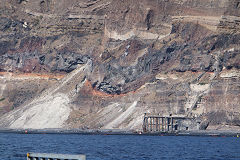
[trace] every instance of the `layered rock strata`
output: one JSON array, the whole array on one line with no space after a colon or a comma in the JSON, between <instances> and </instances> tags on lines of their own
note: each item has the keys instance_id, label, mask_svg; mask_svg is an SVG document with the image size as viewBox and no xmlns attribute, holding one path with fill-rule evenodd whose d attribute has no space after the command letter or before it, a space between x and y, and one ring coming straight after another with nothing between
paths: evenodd
<instances>
[{"instance_id":1,"label":"layered rock strata","mask_svg":"<svg viewBox=\"0 0 240 160\"><path fill-rule=\"evenodd\" d=\"M159 0L121 1L102 0L90 1L86 0L80 1L53 0L13 1L1 0L0 15L0 69L1 73L0 98L1 114L5 113L1 119L1 126L13 128L61 128L128 129L141 130L144 113L190 117L202 122L202 128L232 126L237 128L240 124L240 98L239 78L240 60L239 7L240 1L220 0L177 0L163 1ZM52 119L49 113L58 112ZM20 84L21 88L12 89ZM24 75L25 79L18 78ZM59 122L54 124L53 120ZM48 118L44 118L46 113Z\"/></svg>"}]
</instances>

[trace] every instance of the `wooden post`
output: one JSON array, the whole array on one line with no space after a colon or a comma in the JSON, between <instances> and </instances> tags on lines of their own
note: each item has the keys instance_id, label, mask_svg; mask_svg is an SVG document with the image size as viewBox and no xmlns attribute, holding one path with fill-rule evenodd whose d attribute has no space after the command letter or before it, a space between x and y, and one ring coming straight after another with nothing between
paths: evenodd
<instances>
[{"instance_id":1,"label":"wooden post","mask_svg":"<svg viewBox=\"0 0 240 160\"><path fill-rule=\"evenodd\" d=\"M165 128L164 130L165 121L164 123L164 118L162 118L162 130L164 133Z\"/></svg>"},{"instance_id":2,"label":"wooden post","mask_svg":"<svg viewBox=\"0 0 240 160\"><path fill-rule=\"evenodd\" d=\"M160 116L158 120L159 124L159 131L161 131L161 120Z\"/></svg>"},{"instance_id":3,"label":"wooden post","mask_svg":"<svg viewBox=\"0 0 240 160\"><path fill-rule=\"evenodd\" d=\"M169 131L169 118L167 116L167 131Z\"/></svg>"},{"instance_id":4,"label":"wooden post","mask_svg":"<svg viewBox=\"0 0 240 160\"><path fill-rule=\"evenodd\" d=\"M165 130L167 133L168 129L168 118L166 116L165 121Z\"/></svg>"},{"instance_id":5,"label":"wooden post","mask_svg":"<svg viewBox=\"0 0 240 160\"><path fill-rule=\"evenodd\" d=\"M171 117L171 129L173 132L173 117Z\"/></svg>"},{"instance_id":6,"label":"wooden post","mask_svg":"<svg viewBox=\"0 0 240 160\"><path fill-rule=\"evenodd\" d=\"M150 117L150 132L152 132L152 117Z\"/></svg>"},{"instance_id":7,"label":"wooden post","mask_svg":"<svg viewBox=\"0 0 240 160\"><path fill-rule=\"evenodd\" d=\"M164 121L163 117L161 118L162 122L162 131L164 131Z\"/></svg>"},{"instance_id":8,"label":"wooden post","mask_svg":"<svg viewBox=\"0 0 240 160\"><path fill-rule=\"evenodd\" d=\"M156 117L154 117L153 120L154 127L154 131L156 131Z\"/></svg>"},{"instance_id":9,"label":"wooden post","mask_svg":"<svg viewBox=\"0 0 240 160\"><path fill-rule=\"evenodd\" d=\"M143 132L147 132L147 125L146 127L147 121L146 123L147 117L144 116L143 125Z\"/></svg>"},{"instance_id":10,"label":"wooden post","mask_svg":"<svg viewBox=\"0 0 240 160\"><path fill-rule=\"evenodd\" d=\"M163 130L165 133L166 129L166 118L164 116L163 121Z\"/></svg>"},{"instance_id":11,"label":"wooden post","mask_svg":"<svg viewBox=\"0 0 240 160\"><path fill-rule=\"evenodd\" d=\"M156 133L158 130L158 117L155 118L156 124L156 128L155 126L156 129Z\"/></svg>"},{"instance_id":12,"label":"wooden post","mask_svg":"<svg viewBox=\"0 0 240 160\"><path fill-rule=\"evenodd\" d=\"M155 129L154 124L154 120L155 120L153 116L152 121L152 131L154 132Z\"/></svg>"},{"instance_id":13,"label":"wooden post","mask_svg":"<svg viewBox=\"0 0 240 160\"><path fill-rule=\"evenodd\" d=\"M146 127L147 123L147 120L146 113L144 114L143 127L143 132L147 132L147 125Z\"/></svg>"},{"instance_id":14,"label":"wooden post","mask_svg":"<svg viewBox=\"0 0 240 160\"><path fill-rule=\"evenodd\" d=\"M155 118L153 116L153 131L155 131Z\"/></svg>"},{"instance_id":15,"label":"wooden post","mask_svg":"<svg viewBox=\"0 0 240 160\"><path fill-rule=\"evenodd\" d=\"M154 128L155 124L155 118L153 116L152 121L152 130L154 133L155 130L155 126Z\"/></svg>"},{"instance_id":16,"label":"wooden post","mask_svg":"<svg viewBox=\"0 0 240 160\"><path fill-rule=\"evenodd\" d=\"M154 126L154 130L156 133L156 117L153 117L153 126L154 124L153 128Z\"/></svg>"},{"instance_id":17,"label":"wooden post","mask_svg":"<svg viewBox=\"0 0 240 160\"><path fill-rule=\"evenodd\" d=\"M152 131L154 132L155 131L154 122L155 118L153 116L152 119Z\"/></svg>"},{"instance_id":18,"label":"wooden post","mask_svg":"<svg viewBox=\"0 0 240 160\"><path fill-rule=\"evenodd\" d=\"M165 133L165 116L163 119L163 130Z\"/></svg>"},{"instance_id":19,"label":"wooden post","mask_svg":"<svg viewBox=\"0 0 240 160\"><path fill-rule=\"evenodd\" d=\"M149 117L149 130L151 133L151 128L152 122L151 121L151 117Z\"/></svg>"},{"instance_id":20,"label":"wooden post","mask_svg":"<svg viewBox=\"0 0 240 160\"><path fill-rule=\"evenodd\" d=\"M154 126L154 131L157 132L157 117L155 117L153 118L154 122L153 120Z\"/></svg>"},{"instance_id":21,"label":"wooden post","mask_svg":"<svg viewBox=\"0 0 240 160\"><path fill-rule=\"evenodd\" d=\"M148 117L146 117L146 129L147 133L149 130L148 121Z\"/></svg>"}]
</instances>

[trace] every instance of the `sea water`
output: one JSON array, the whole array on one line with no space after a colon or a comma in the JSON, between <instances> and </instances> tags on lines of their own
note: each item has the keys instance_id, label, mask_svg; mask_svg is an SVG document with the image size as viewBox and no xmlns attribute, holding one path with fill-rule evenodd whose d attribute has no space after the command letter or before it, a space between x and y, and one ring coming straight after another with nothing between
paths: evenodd
<instances>
[{"instance_id":1,"label":"sea water","mask_svg":"<svg viewBox=\"0 0 240 160\"><path fill-rule=\"evenodd\" d=\"M0 160L26 160L26 152L49 153L74 154L84 154L87 156L87 160L158 160L162 159L167 160L177 159L182 160L192 160L196 159L211 160L240 160L240 138L234 137L208 137L174 136L152 136L140 135L142 136L134 135L89 135L67 134L28 134L0 133Z\"/></svg>"}]
</instances>

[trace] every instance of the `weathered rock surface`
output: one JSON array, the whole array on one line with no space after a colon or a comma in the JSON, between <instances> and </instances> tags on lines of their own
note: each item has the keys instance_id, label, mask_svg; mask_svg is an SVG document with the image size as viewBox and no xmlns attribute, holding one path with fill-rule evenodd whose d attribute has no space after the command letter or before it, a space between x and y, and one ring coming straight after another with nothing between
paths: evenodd
<instances>
[{"instance_id":1,"label":"weathered rock surface","mask_svg":"<svg viewBox=\"0 0 240 160\"><path fill-rule=\"evenodd\" d=\"M147 0L130 0L126 1L116 0L84 0L80 1L54 0L11 0L0 0L0 69L1 73L0 96L0 113L4 114L0 120L0 126L15 128L54 128L58 127L73 128L132 129L137 130L141 128L144 113L167 115L171 114L196 118L202 121L199 129L205 129L209 126L225 125L240 126L240 81L240 55L239 0L171 0L167 1ZM41 120L49 108L49 113L56 112L58 107L63 109L53 118ZM83 70L79 69L81 65L86 66ZM59 121L55 126L53 120ZM24 79L20 76L26 75Z\"/></svg>"}]
</instances>

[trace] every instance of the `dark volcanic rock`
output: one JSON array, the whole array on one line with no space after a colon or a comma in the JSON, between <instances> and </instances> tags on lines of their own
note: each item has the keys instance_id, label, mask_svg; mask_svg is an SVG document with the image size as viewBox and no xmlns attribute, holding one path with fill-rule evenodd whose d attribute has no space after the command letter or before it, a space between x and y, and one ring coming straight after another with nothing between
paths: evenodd
<instances>
[{"instance_id":1,"label":"dark volcanic rock","mask_svg":"<svg viewBox=\"0 0 240 160\"><path fill-rule=\"evenodd\" d=\"M39 51L35 51L33 52L27 52L11 54L5 54L0 57L0 63L5 66L1 69L4 70L4 67L10 68L13 70L17 70L25 72L49 72L50 70L53 72L70 72L75 69L76 69L78 64L84 64L86 63L88 58L87 56L83 56L78 54L69 52L67 53L60 52L54 58L50 57L49 56L38 52Z\"/></svg>"},{"instance_id":2,"label":"dark volcanic rock","mask_svg":"<svg viewBox=\"0 0 240 160\"><path fill-rule=\"evenodd\" d=\"M9 19L4 17L0 17L0 29L1 31L5 31L11 27L12 21Z\"/></svg>"},{"instance_id":3,"label":"dark volcanic rock","mask_svg":"<svg viewBox=\"0 0 240 160\"><path fill-rule=\"evenodd\" d=\"M120 94L121 92L121 88L119 86L115 87L110 85L109 83L105 82L101 82L97 87L98 90L105 92L109 94Z\"/></svg>"},{"instance_id":4,"label":"dark volcanic rock","mask_svg":"<svg viewBox=\"0 0 240 160\"><path fill-rule=\"evenodd\" d=\"M206 120L206 121L201 122L199 129L202 130L206 130L209 125L209 121Z\"/></svg>"},{"instance_id":5,"label":"dark volcanic rock","mask_svg":"<svg viewBox=\"0 0 240 160\"><path fill-rule=\"evenodd\" d=\"M7 41L4 41L0 42L0 56L1 56L6 53L9 49L10 49L15 45L11 42Z\"/></svg>"},{"instance_id":6,"label":"dark volcanic rock","mask_svg":"<svg viewBox=\"0 0 240 160\"><path fill-rule=\"evenodd\" d=\"M15 33L21 31L23 31L24 30L23 25L24 22L18 20L14 20L9 18L4 17L0 17L0 31L5 32ZM27 29L29 29L29 27L24 28Z\"/></svg>"},{"instance_id":7,"label":"dark volcanic rock","mask_svg":"<svg viewBox=\"0 0 240 160\"><path fill-rule=\"evenodd\" d=\"M53 63L55 63L55 64L51 69L52 72L57 71L66 72L68 73L76 69L78 64L85 64L89 58L88 56L83 56L72 52L66 51L62 51L56 54L58 55L53 59ZM51 61L50 63L52 63Z\"/></svg>"},{"instance_id":8,"label":"dark volcanic rock","mask_svg":"<svg viewBox=\"0 0 240 160\"><path fill-rule=\"evenodd\" d=\"M9 71L33 72L66 72L66 73L70 72L76 68L78 64L85 64L89 57L84 55L84 56L73 52L66 49L60 50L56 50L57 53L53 53L48 54L43 52L43 49L46 44L47 43L55 41L57 37L48 37L45 39L41 37L28 37L21 39L18 49L16 46L17 41L6 41L0 42L0 62L1 70L4 71L8 70Z\"/></svg>"}]
</instances>

